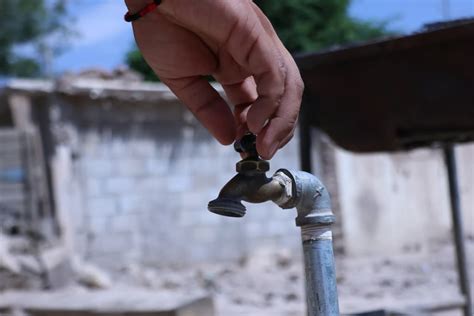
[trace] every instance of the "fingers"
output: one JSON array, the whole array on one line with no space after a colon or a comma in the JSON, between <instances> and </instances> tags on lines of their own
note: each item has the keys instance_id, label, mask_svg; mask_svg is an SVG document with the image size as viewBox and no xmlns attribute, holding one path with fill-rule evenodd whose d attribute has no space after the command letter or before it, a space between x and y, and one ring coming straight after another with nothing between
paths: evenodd
<instances>
[{"instance_id":1,"label":"fingers","mask_svg":"<svg viewBox=\"0 0 474 316\"><path fill-rule=\"evenodd\" d=\"M256 89L256 85L252 77L249 77L239 82L230 84L226 84L218 77L215 78L221 83L224 90L229 100L233 105L250 104L254 102L258 97Z\"/></svg>"},{"instance_id":2,"label":"fingers","mask_svg":"<svg viewBox=\"0 0 474 316\"><path fill-rule=\"evenodd\" d=\"M249 132L249 130L246 119L248 111L250 107L250 104L241 104L234 107L234 113L235 121L237 126L236 135L236 139L239 139L247 133Z\"/></svg>"},{"instance_id":3,"label":"fingers","mask_svg":"<svg viewBox=\"0 0 474 316\"><path fill-rule=\"evenodd\" d=\"M170 79L162 78L162 80L190 110L196 117L209 131L219 142L225 145L231 144L235 139L235 125L234 118L230 109L224 100L206 80L200 76L195 76L176 79Z\"/></svg>"},{"instance_id":4,"label":"fingers","mask_svg":"<svg viewBox=\"0 0 474 316\"><path fill-rule=\"evenodd\" d=\"M195 56L201 57L211 52L213 56L206 57L208 64L189 58L191 66L179 67L180 63L174 63L166 69L162 69L165 64L162 57L153 52L163 48L162 43L156 43L145 58L152 60L152 67L168 78L182 78L165 81L178 96L219 141L229 144L235 136L235 127L237 122L238 133L247 128L257 135L257 149L264 158L270 159L277 150L291 139L297 120L303 87L299 72L291 56L281 43L267 18L251 1L227 1L205 0L200 1L176 0L163 2L158 11L165 15L169 20L196 36L188 39L203 41L195 46L203 48L203 53ZM220 69L224 79L220 81L233 104L241 105L235 111L236 123L233 119L229 109L217 93L197 75L204 75L209 68L214 75ZM182 47L183 56L178 58L166 55L169 60L186 60L184 55L194 50ZM196 67L201 65L198 73L189 73L187 69ZM254 77L253 88L244 78ZM156 34L151 26L146 34ZM174 43L188 43L180 40ZM227 73L221 69L227 69L231 65ZM231 77L229 73L239 73ZM175 51L169 48L168 53ZM214 67L212 61L217 61Z\"/></svg>"},{"instance_id":5,"label":"fingers","mask_svg":"<svg viewBox=\"0 0 474 316\"><path fill-rule=\"evenodd\" d=\"M230 85L223 85L223 88L229 100L234 106L234 116L237 130L236 131L236 139L238 139L246 133L250 131L247 125L247 113L251 105L257 98L256 86L254 81L252 77L250 77L239 83Z\"/></svg>"},{"instance_id":6,"label":"fingers","mask_svg":"<svg viewBox=\"0 0 474 316\"><path fill-rule=\"evenodd\" d=\"M271 117L278 107L284 91L286 72L284 65L284 59L272 39L266 32L253 9L250 1L232 2L219 2L220 6L224 3L229 3L229 10L226 15L221 15L226 17L225 27L207 29L215 33L214 38L220 42L219 51L215 53L223 57L222 51L228 52L234 62L242 68L243 72L253 76L256 86L258 97L250 110L248 120L248 125L251 131L257 134L261 131L267 120ZM220 25L217 20L222 17L215 15L213 21L216 25Z\"/></svg>"},{"instance_id":7,"label":"fingers","mask_svg":"<svg viewBox=\"0 0 474 316\"><path fill-rule=\"evenodd\" d=\"M258 134L262 130L268 119L270 119L280 105L285 89L286 71L283 61L283 57L276 48L271 39L265 32L260 24L254 28L259 30L257 35L255 35L244 44L238 48L230 45L229 50L235 52L235 59L250 71L254 78L256 85L256 89L258 96L248 113L247 120L248 127L253 133ZM229 42L239 43L238 38Z\"/></svg>"},{"instance_id":8,"label":"fingers","mask_svg":"<svg viewBox=\"0 0 474 316\"><path fill-rule=\"evenodd\" d=\"M214 76L221 84L229 101L234 107L234 115L237 128L237 139L241 137L250 130L247 127L246 117L249 106L258 98L255 81L252 76L239 65L235 61L230 54L225 50L220 50L218 58L219 60L219 66Z\"/></svg>"},{"instance_id":9,"label":"fingers","mask_svg":"<svg viewBox=\"0 0 474 316\"><path fill-rule=\"evenodd\" d=\"M285 90L278 108L271 118L269 119L268 123L258 136L257 139L257 151L266 159L271 159L279 148L283 147L292 138L297 122L303 90L303 84L296 66L295 68L290 68L289 67L285 85ZM252 108L248 113L247 120L251 119L250 118Z\"/></svg>"},{"instance_id":10,"label":"fingers","mask_svg":"<svg viewBox=\"0 0 474 316\"><path fill-rule=\"evenodd\" d=\"M270 23L261 11L252 7L253 3L249 2L253 14L248 13L247 17L238 21L231 31L225 48L231 53L235 61L252 74L255 80L258 97L248 111L246 118L247 125L250 131L257 134L257 149L262 157L270 159L281 146L288 141L295 127L298 115L302 92L302 82L297 68L293 60L278 38Z\"/></svg>"},{"instance_id":11,"label":"fingers","mask_svg":"<svg viewBox=\"0 0 474 316\"><path fill-rule=\"evenodd\" d=\"M235 138L235 123L231 110L222 98L201 75L213 73L217 66L217 62L215 56L197 35L187 29L172 22L158 11L140 20L133 24L136 39L145 59L159 77L194 114L197 118L221 144L231 144Z\"/></svg>"},{"instance_id":12,"label":"fingers","mask_svg":"<svg viewBox=\"0 0 474 316\"><path fill-rule=\"evenodd\" d=\"M304 86L298 69L293 59L281 42L267 18L255 4L253 4L254 9L262 25L266 32L271 38L283 57L284 65L286 72L284 92L281 98L280 103L277 109L269 119L268 123L257 138L257 149L263 158L270 159L278 149L286 145L293 136L296 127ZM249 111L248 116L254 115L256 111L252 113ZM249 116L246 120L250 120Z\"/></svg>"}]
</instances>

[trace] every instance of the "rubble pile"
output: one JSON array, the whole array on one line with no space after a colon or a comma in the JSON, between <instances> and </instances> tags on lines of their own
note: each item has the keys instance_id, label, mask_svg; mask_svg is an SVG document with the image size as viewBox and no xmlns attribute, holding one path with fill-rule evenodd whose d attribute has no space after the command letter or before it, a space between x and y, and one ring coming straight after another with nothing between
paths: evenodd
<instances>
[{"instance_id":1,"label":"rubble pile","mask_svg":"<svg viewBox=\"0 0 474 316\"><path fill-rule=\"evenodd\" d=\"M140 264L126 264L119 270L108 274L92 265L79 261L72 264L75 280L64 292L76 288L82 292L94 290L94 295L111 291L117 291L130 294L146 292L174 297L187 297L204 296L213 298L216 308L216 315L279 316L300 316L305 314L304 273L300 253L283 249L264 249L243 257L238 261L226 263L208 263L190 266L172 267L145 266ZM448 241L436 242L428 249L412 249L401 255L356 258L341 255L337 256L337 276L341 313L351 313L385 308L399 310L424 306L432 307L453 305L460 301L452 244ZM17 269L19 260L4 255L4 248L0 248L2 269L11 271L12 275L21 276ZM474 261L474 237L467 240L469 260ZM442 315L457 315L456 311L448 312Z\"/></svg>"}]
</instances>

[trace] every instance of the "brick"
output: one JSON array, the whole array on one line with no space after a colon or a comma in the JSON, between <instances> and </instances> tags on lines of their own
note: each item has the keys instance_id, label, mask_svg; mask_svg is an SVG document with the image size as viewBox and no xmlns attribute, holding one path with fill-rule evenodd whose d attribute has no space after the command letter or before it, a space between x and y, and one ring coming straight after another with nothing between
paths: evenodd
<instances>
[{"instance_id":1,"label":"brick","mask_svg":"<svg viewBox=\"0 0 474 316\"><path fill-rule=\"evenodd\" d=\"M85 181L85 187L86 195L89 197L99 197L103 195L103 181L100 179L94 178L90 178Z\"/></svg>"},{"instance_id":2,"label":"brick","mask_svg":"<svg viewBox=\"0 0 474 316\"><path fill-rule=\"evenodd\" d=\"M151 140L134 140L133 143L133 148L132 152L133 156L140 157L151 157L155 155L156 153L156 142L155 142Z\"/></svg>"},{"instance_id":3,"label":"brick","mask_svg":"<svg viewBox=\"0 0 474 316\"><path fill-rule=\"evenodd\" d=\"M105 231L107 231L110 224L110 219L113 217L103 216L88 216L86 220L87 224L88 232L93 234L102 233Z\"/></svg>"},{"instance_id":4,"label":"brick","mask_svg":"<svg viewBox=\"0 0 474 316\"><path fill-rule=\"evenodd\" d=\"M150 198L144 195L135 195L129 194L131 195L120 197L118 201L118 207L120 214L124 215L126 214L133 213L142 212L148 208L150 204Z\"/></svg>"},{"instance_id":5,"label":"brick","mask_svg":"<svg viewBox=\"0 0 474 316\"><path fill-rule=\"evenodd\" d=\"M102 217L106 217L113 216L117 214L117 202L115 198L109 197L105 197L101 198L92 198L88 200L87 204L88 212L87 212L89 216L93 217L97 216Z\"/></svg>"},{"instance_id":6,"label":"brick","mask_svg":"<svg viewBox=\"0 0 474 316\"><path fill-rule=\"evenodd\" d=\"M185 198L185 195L188 191L192 189L192 181L189 176L174 176L176 177L172 177L168 178L167 185L169 192L171 192L175 193L179 192L184 194L183 198Z\"/></svg>"},{"instance_id":7,"label":"brick","mask_svg":"<svg viewBox=\"0 0 474 316\"><path fill-rule=\"evenodd\" d=\"M82 159L85 169L86 174L88 177L101 178L107 177L113 174L113 166L110 160L104 159L97 159L89 158L87 159Z\"/></svg>"},{"instance_id":8,"label":"brick","mask_svg":"<svg viewBox=\"0 0 474 316\"><path fill-rule=\"evenodd\" d=\"M106 178L104 188L104 192L108 194L128 194L134 190L135 186L135 181L133 178L127 177L117 177L113 178L107 179Z\"/></svg>"},{"instance_id":9,"label":"brick","mask_svg":"<svg viewBox=\"0 0 474 316\"><path fill-rule=\"evenodd\" d=\"M148 200L156 197L156 195L161 193L163 189L167 187L168 182L166 177L153 177L147 176L149 177L143 177L136 179L135 188L135 192L142 195L148 194L146 195L149 196L144 198Z\"/></svg>"},{"instance_id":10,"label":"brick","mask_svg":"<svg viewBox=\"0 0 474 316\"><path fill-rule=\"evenodd\" d=\"M130 155L131 151L130 152L129 142L126 142L120 139L114 139L114 140L108 143L109 154L113 157L120 159L121 158L125 156L125 157Z\"/></svg>"},{"instance_id":11,"label":"brick","mask_svg":"<svg viewBox=\"0 0 474 316\"><path fill-rule=\"evenodd\" d=\"M135 158L123 158L125 159L120 159L116 161L116 164L117 174L121 176L130 177L136 177L146 175L147 171L146 166L143 160Z\"/></svg>"},{"instance_id":12,"label":"brick","mask_svg":"<svg viewBox=\"0 0 474 316\"><path fill-rule=\"evenodd\" d=\"M148 158L144 160L144 165L146 172L147 175L163 175L169 172L169 166L168 162L164 159L150 158Z\"/></svg>"},{"instance_id":13,"label":"brick","mask_svg":"<svg viewBox=\"0 0 474 316\"><path fill-rule=\"evenodd\" d=\"M129 232L132 236L134 232L135 233L139 234L141 232L136 231L136 227L137 217L141 214L137 214L129 215L131 214L123 215L122 214L113 217L109 219L109 230L115 233L125 233Z\"/></svg>"},{"instance_id":14,"label":"brick","mask_svg":"<svg viewBox=\"0 0 474 316\"><path fill-rule=\"evenodd\" d=\"M82 191L74 201L83 197L84 214L78 212L77 219L85 219L83 224L75 220L77 235L81 240L81 252L110 265L123 264L124 256L142 261L149 260L150 264L176 263L182 260L204 260L227 259L240 256L245 251L254 249L263 239L276 244L280 238L299 240L299 231L294 225L295 211L283 215L278 207L271 203L262 205L246 204L248 212L244 219L230 219L207 212L207 203L216 197L223 185L235 175L235 164L240 158L230 147L221 146L201 127L185 127L175 120L165 121L170 109L183 109L176 104L155 107L146 102L129 107L116 100L118 106L106 111L92 104L75 112L77 116L70 119L86 123L78 127L81 172L84 176ZM272 160L272 169L298 167L296 142L292 142ZM89 248L89 236L93 236L92 243ZM98 127L100 121L100 128L83 128L82 126ZM65 104L72 108L76 106Z\"/></svg>"}]
</instances>

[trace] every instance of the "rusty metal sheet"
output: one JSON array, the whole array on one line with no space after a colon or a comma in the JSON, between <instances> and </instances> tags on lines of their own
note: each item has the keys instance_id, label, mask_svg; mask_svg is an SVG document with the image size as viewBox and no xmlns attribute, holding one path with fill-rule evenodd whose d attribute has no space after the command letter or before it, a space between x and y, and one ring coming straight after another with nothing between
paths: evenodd
<instances>
[{"instance_id":1,"label":"rusty metal sheet","mask_svg":"<svg viewBox=\"0 0 474 316\"><path fill-rule=\"evenodd\" d=\"M430 145L434 142L452 141L461 142L474 140L474 20L468 20L461 23L434 30L429 30L408 36L388 39L363 45L350 47L326 52L297 56L296 60L301 71L306 88L305 102L303 109L310 125L318 127L325 131L337 144L346 149L359 152L391 151Z\"/></svg>"}]
</instances>

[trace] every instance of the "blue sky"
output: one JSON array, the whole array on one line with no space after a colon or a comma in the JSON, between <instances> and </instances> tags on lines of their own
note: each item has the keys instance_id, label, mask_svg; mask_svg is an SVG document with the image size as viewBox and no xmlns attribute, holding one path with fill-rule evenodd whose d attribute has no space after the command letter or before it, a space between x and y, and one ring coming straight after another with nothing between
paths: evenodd
<instances>
[{"instance_id":1,"label":"blue sky","mask_svg":"<svg viewBox=\"0 0 474 316\"><path fill-rule=\"evenodd\" d=\"M66 71L76 71L86 68L95 68L112 69L124 63L124 56L134 42L130 24L123 22L123 15L126 9L122 0L72 0L70 4L70 10L75 18L75 28L80 35L72 40L72 44L66 52L54 60L53 66L54 72L59 73ZM474 16L474 0L354 0L350 11L351 15L357 18L367 20L390 20L390 28L407 33L417 30L424 23L443 20L443 2L448 3L449 7L448 13L451 18Z\"/></svg>"}]
</instances>

